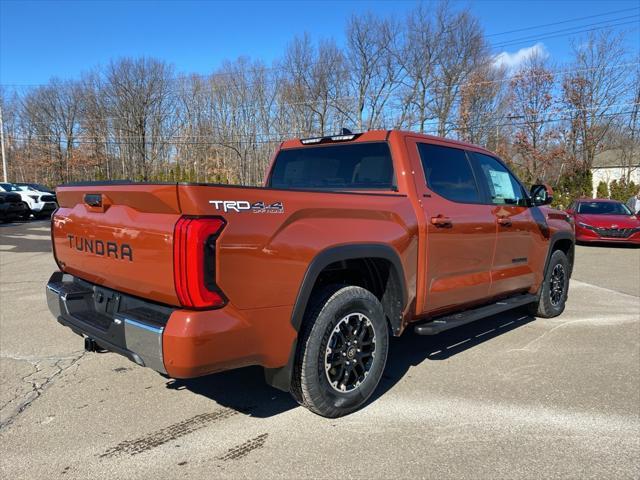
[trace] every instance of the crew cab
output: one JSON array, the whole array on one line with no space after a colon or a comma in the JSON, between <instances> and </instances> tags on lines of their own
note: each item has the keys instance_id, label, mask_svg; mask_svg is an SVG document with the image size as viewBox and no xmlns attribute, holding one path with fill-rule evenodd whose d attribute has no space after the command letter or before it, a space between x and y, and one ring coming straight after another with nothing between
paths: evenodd
<instances>
[{"instance_id":1,"label":"crew cab","mask_svg":"<svg viewBox=\"0 0 640 480\"><path fill-rule=\"evenodd\" d=\"M70 184L56 189L59 206L52 219L53 253L60 269L51 276L46 289L49 307L59 322L84 337L87 350L108 349L172 378L191 378L249 365L261 365L268 384L290 392L298 402L322 416L337 417L359 409L373 393L385 368L391 335L398 336L410 328L420 335L431 335L520 306L539 316L553 317L563 312L573 263L574 233L568 215L548 207L552 191L543 185L532 186L531 195L496 155L478 146L410 132L391 130L283 141L276 151L262 188L206 184L146 184L127 182Z\"/></svg>"}]
</instances>

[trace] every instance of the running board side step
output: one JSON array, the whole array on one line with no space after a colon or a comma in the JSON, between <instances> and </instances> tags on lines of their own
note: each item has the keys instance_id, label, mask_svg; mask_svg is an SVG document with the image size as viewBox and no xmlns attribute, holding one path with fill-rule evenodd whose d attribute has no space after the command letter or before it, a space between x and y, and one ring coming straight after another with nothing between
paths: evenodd
<instances>
[{"instance_id":1,"label":"running board side step","mask_svg":"<svg viewBox=\"0 0 640 480\"><path fill-rule=\"evenodd\" d=\"M452 329L480 319L535 302L537 299L536 295L528 294L521 294L516 296L510 297L491 304L457 313L435 319L435 320L417 325L414 328L415 333L419 335L434 335L446 330Z\"/></svg>"}]
</instances>

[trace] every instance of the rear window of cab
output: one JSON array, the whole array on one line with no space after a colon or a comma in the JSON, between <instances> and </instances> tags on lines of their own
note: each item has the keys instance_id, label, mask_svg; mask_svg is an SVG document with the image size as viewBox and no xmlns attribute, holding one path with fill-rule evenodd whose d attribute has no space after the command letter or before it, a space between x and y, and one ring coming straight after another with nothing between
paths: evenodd
<instances>
[{"instance_id":1,"label":"rear window of cab","mask_svg":"<svg viewBox=\"0 0 640 480\"><path fill-rule=\"evenodd\" d=\"M394 190L394 174L392 160L388 144L384 142L366 142L368 143L339 144L281 150L275 159L267 187L282 189L320 189L335 190L339 189L354 190Z\"/></svg>"}]
</instances>

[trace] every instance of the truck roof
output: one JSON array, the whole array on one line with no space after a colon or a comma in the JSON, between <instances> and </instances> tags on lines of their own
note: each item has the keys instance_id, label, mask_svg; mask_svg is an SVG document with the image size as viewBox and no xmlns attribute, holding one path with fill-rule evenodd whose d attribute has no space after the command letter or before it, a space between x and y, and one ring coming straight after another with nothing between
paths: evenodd
<instances>
[{"instance_id":1,"label":"truck roof","mask_svg":"<svg viewBox=\"0 0 640 480\"><path fill-rule=\"evenodd\" d=\"M343 143L353 143L377 141L384 141L388 139L391 134L397 135L403 138L408 136L415 137L422 137L430 143L446 144L455 147L474 150L480 152L484 152L493 155L489 150L477 145L461 141L410 131L397 129L389 130L372 130L361 133L354 133L357 138ZM304 144L300 138L284 140L280 146L280 149L287 149L298 148L317 145L317 143L313 144ZM327 138L331 135L329 135L322 138Z\"/></svg>"}]
</instances>

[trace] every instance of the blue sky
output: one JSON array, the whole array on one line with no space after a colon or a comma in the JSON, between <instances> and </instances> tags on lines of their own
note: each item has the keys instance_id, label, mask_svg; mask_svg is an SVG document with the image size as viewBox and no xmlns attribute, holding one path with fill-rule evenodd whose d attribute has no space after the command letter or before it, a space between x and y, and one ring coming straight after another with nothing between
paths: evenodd
<instances>
[{"instance_id":1,"label":"blue sky","mask_svg":"<svg viewBox=\"0 0 640 480\"><path fill-rule=\"evenodd\" d=\"M381 1L181 1L26 1L0 0L0 83L26 85L46 83L51 77L78 78L82 72L121 56L152 56L171 62L178 72L210 73L225 59L233 59L241 55L265 60L268 64L279 56L294 35L309 32L313 38L334 38L339 45L343 42L345 21L352 13L370 10L379 14L400 16L417 4L414 0ZM497 44L525 37L531 37L520 43L498 48L494 52L507 52L506 61L517 62L519 49L531 47L538 43L555 63L566 62L570 49L569 37L562 31L557 38L542 38L545 34L580 25L600 26L602 21L614 23L635 22L615 28L629 30L627 46L637 52L640 48L639 18L640 4L637 0L514 1L488 0L467 0L453 3L459 7L468 6L479 18L492 43ZM536 29L497 35L504 32L555 22L601 14L625 9L634 10Z\"/></svg>"}]
</instances>

